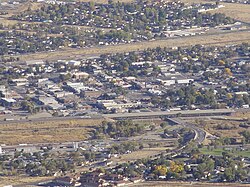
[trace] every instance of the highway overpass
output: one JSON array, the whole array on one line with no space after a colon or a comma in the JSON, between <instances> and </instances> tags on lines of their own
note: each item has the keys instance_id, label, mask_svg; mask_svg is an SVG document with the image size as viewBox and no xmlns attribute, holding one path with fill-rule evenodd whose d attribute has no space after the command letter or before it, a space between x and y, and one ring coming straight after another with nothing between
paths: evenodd
<instances>
[{"instance_id":1,"label":"highway overpass","mask_svg":"<svg viewBox=\"0 0 250 187\"><path fill-rule=\"evenodd\" d=\"M152 112L148 112L130 113L125 113L107 114L103 114L102 116L107 118L116 119L124 119L128 118L132 119L143 118L164 117L183 117L202 116L207 116L226 115L230 115L236 111L232 109L210 109L208 110L190 110L172 111L166 111Z\"/></svg>"}]
</instances>

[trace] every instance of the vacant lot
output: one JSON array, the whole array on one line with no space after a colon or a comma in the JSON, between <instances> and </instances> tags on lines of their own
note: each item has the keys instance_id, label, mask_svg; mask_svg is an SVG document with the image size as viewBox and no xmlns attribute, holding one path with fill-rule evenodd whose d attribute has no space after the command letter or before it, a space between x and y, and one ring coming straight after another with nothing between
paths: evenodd
<instances>
[{"instance_id":1,"label":"vacant lot","mask_svg":"<svg viewBox=\"0 0 250 187\"><path fill-rule=\"evenodd\" d=\"M250 23L250 6L249 4L245 4L229 3L220 3L222 4L226 7L224 7L215 11L212 12L215 12L224 13L224 14L237 20L242 21L249 23Z\"/></svg>"},{"instance_id":2,"label":"vacant lot","mask_svg":"<svg viewBox=\"0 0 250 187\"><path fill-rule=\"evenodd\" d=\"M215 12L219 13L223 13L230 17L231 17L238 20L250 23L250 5L248 4L230 3L221 3L221 2L219 3L225 6L225 7L219 9L214 11L211 11L211 13L215 13ZM181 0L182 2L191 4L194 3L214 3L217 1L215 0Z\"/></svg>"},{"instance_id":3,"label":"vacant lot","mask_svg":"<svg viewBox=\"0 0 250 187\"><path fill-rule=\"evenodd\" d=\"M134 185L134 187L184 187L188 186L201 187L211 187L209 186L218 187L216 186L225 187L242 187L247 186L246 184L232 183L211 183L189 182L184 182L180 181L176 182L162 181L147 181L149 182L144 182Z\"/></svg>"},{"instance_id":4,"label":"vacant lot","mask_svg":"<svg viewBox=\"0 0 250 187\"><path fill-rule=\"evenodd\" d=\"M89 135L90 131L94 129L95 126L101 123L101 120L93 120L87 119L89 120L68 120L64 121L44 122L33 122L21 124L2 124L0 127L0 144L14 145L22 143L42 143L46 142L46 143L74 141L78 141L86 139Z\"/></svg>"},{"instance_id":5,"label":"vacant lot","mask_svg":"<svg viewBox=\"0 0 250 187\"><path fill-rule=\"evenodd\" d=\"M148 158L152 156L154 156L161 153L166 153L166 149L172 149L175 147L167 147L169 148L163 147L159 147L155 148L146 148L142 150L131 152L133 153L121 155L119 158L114 158L111 160L117 163L132 162L138 159Z\"/></svg>"},{"instance_id":6,"label":"vacant lot","mask_svg":"<svg viewBox=\"0 0 250 187\"><path fill-rule=\"evenodd\" d=\"M93 0L93 2L97 3L101 3L105 4L108 3L109 0ZM130 2L134 2L134 0L113 0L113 2L122 2L120 3L124 2L126 3ZM78 0L81 2L90 2L90 0Z\"/></svg>"},{"instance_id":7,"label":"vacant lot","mask_svg":"<svg viewBox=\"0 0 250 187\"><path fill-rule=\"evenodd\" d=\"M246 121L250 119L250 112L238 112L233 115L235 116L225 116L209 118L198 119L188 120L190 123L195 124L204 129L209 133L220 137L240 138L241 137L240 133L246 130L249 130L249 128L244 128L239 126L241 123L248 122Z\"/></svg>"},{"instance_id":8,"label":"vacant lot","mask_svg":"<svg viewBox=\"0 0 250 187\"><path fill-rule=\"evenodd\" d=\"M236 119L250 119L250 112L248 111L244 111L246 112L238 112L233 115L235 116L227 117L228 118L231 119L229 118Z\"/></svg>"},{"instance_id":9,"label":"vacant lot","mask_svg":"<svg viewBox=\"0 0 250 187\"><path fill-rule=\"evenodd\" d=\"M239 133L247 129L239 127L239 124L242 122L226 120L205 120L204 122L205 126L205 130L214 135L216 135L222 137L241 137L241 135ZM219 129L219 126L225 127L223 126L229 126L227 127L232 129Z\"/></svg>"},{"instance_id":10,"label":"vacant lot","mask_svg":"<svg viewBox=\"0 0 250 187\"><path fill-rule=\"evenodd\" d=\"M10 176L6 177L0 177L0 187L2 187L6 185L23 185L36 182L40 181L44 181L52 179L52 177L25 177L15 176L11 177Z\"/></svg>"},{"instance_id":11,"label":"vacant lot","mask_svg":"<svg viewBox=\"0 0 250 187\"><path fill-rule=\"evenodd\" d=\"M215 135L219 137L242 137L240 136L242 135L238 134L246 129L244 128L239 127L239 124L242 122L236 121L215 119L202 119L200 120L190 120L189 122L197 125L205 130L209 133L213 135ZM228 128L229 129L224 128L226 125ZM221 129L221 127L223 128L225 129Z\"/></svg>"}]
</instances>

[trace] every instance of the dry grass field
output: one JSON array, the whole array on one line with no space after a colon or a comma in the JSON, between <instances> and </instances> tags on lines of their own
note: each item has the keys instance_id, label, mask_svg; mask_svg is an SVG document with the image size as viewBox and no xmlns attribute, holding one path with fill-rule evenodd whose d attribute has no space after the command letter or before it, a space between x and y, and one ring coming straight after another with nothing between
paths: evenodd
<instances>
[{"instance_id":1,"label":"dry grass field","mask_svg":"<svg viewBox=\"0 0 250 187\"><path fill-rule=\"evenodd\" d=\"M206 131L214 135L216 135L222 137L235 137L233 138L241 137L239 133L247 129L239 127L239 125L241 122L232 121L228 120L207 120L204 121L205 129ZM218 125L222 125L222 126L226 125L233 129L227 130L222 130L217 128Z\"/></svg>"},{"instance_id":2,"label":"dry grass field","mask_svg":"<svg viewBox=\"0 0 250 187\"><path fill-rule=\"evenodd\" d=\"M235 113L234 116L227 117L230 118L244 119L250 119L250 112L237 112L239 113Z\"/></svg>"},{"instance_id":3,"label":"dry grass field","mask_svg":"<svg viewBox=\"0 0 250 187\"><path fill-rule=\"evenodd\" d=\"M125 154L123 155L118 158L112 158L112 161L114 161L118 163L131 162L136 161L134 160L145 158L149 158L151 156L155 156L153 155L159 154L166 151L167 147L157 147L155 148L145 148L141 150L132 152L133 153ZM170 148L168 148L168 149L172 149Z\"/></svg>"},{"instance_id":4,"label":"dry grass field","mask_svg":"<svg viewBox=\"0 0 250 187\"><path fill-rule=\"evenodd\" d=\"M96 3L104 3L102 4L108 3L108 0L93 0L92 1ZM123 3L121 2L127 3L128 2L132 2L135 0L113 0L113 2L120 2ZM77 1L82 2L90 2L91 0L77 0Z\"/></svg>"},{"instance_id":5,"label":"dry grass field","mask_svg":"<svg viewBox=\"0 0 250 187\"><path fill-rule=\"evenodd\" d=\"M238 20L250 23L250 5L248 4L230 3L219 3L221 4L225 6L225 7L219 9L214 11L211 11L211 13L215 13L215 12L219 13L223 13L228 16ZM182 2L191 4L194 3L214 3L217 1L213 0L181 0Z\"/></svg>"},{"instance_id":6,"label":"dry grass field","mask_svg":"<svg viewBox=\"0 0 250 187\"><path fill-rule=\"evenodd\" d=\"M222 3L225 7L222 8L214 11L213 12L225 13L224 14L237 20L245 22L250 23L250 4L245 4L229 3Z\"/></svg>"},{"instance_id":7,"label":"dry grass field","mask_svg":"<svg viewBox=\"0 0 250 187\"><path fill-rule=\"evenodd\" d=\"M27 1L27 2L19 4L18 7L17 5L15 9L13 9L7 10L8 14L4 16L6 17L10 17L11 15L18 14L29 9L28 8L32 9L30 10L35 10L39 9L42 5L42 3L33 2L29 1Z\"/></svg>"},{"instance_id":8,"label":"dry grass field","mask_svg":"<svg viewBox=\"0 0 250 187\"><path fill-rule=\"evenodd\" d=\"M15 176L11 177L9 176L7 177L0 177L0 187L2 187L8 185L21 185L25 186L25 184L27 184L40 181L44 181L49 180L54 178L52 177L27 177Z\"/></svg>"},{"instance_id":9,"label":"dry grass field","mask_svg":"<svg viewBox=\"0 0 250 187\"><path fill-rule=\"evenodd\" d=\"M250 186L246 184L232 183L212 183L214 184L209 183L191 182L184 182L180 181L176 182L162 181L149 181L147 182L143 182L132 186L137 187L184 187L188 186L199 187L241 187Z\"/></svg>"},{"instance_id":10,"label":"dry grass field","mask_svg":"<svg viewBox=\"0 0 250 187\"><path fill-rule=\"evenodd\" d=\"M190 120L188 121L190 122L197 125L205 130L210 134L222 137L232 137L237 138L242 137L239 133L243 131L248 129L238 126L243 122L239 120L249 120L250 118L250 112L246 112L244 113L237 113L233 116L229 116L221 117L221 119L216 117L211 119L207 118L202 119ZM224 127L226 126L230 128L228 129L218 129L218 125Z\"/></svg>"},{"instance_id":11,"label":"dry grass field","mask_svg":"<svg viewBox=\"0 0 250 187\"><path fill-rule=\"evenodd\" d=\"M80 120L68 120L64 121L44 122L33 122L21 124L2 124L0 127L0 144L14 145L22 143L42 143L46 142L49 143L53 143L72 141L78 141L86 139L89 135L89 132L97 125L101 123L101 120L89 120L84 119Z\"/></svg>"},{"instance_id":12,"label":"dry grass field","mask_svg":"<svg viewBox=\"0 0 250 187\"><path fill-rule=\"evenodd\" d=\"M10 25L10 26L14 25L18 23L26 23L24 22L23 22L15 20L10 20L9 18L13 15L18 14L28 9L29 7L32 10L36 10L40 8L43 5L40 3L31 2L28 2L21 4L15 9L6 11L9 13L6 15L1 15L0 18L1 18L0 20L0 24L2 24L6 26Z\"/></svg>"}]
</instances>

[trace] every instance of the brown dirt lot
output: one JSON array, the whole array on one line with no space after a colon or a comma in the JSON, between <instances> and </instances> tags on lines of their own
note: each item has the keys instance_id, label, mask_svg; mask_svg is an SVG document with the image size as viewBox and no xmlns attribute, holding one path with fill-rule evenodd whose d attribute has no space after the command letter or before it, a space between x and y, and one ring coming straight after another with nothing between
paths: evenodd
<instances>
[{"instance_id":1,"label":"brown dirt lot","mask_svg":"<svg viewBox=\"0 0 250 187\"><path fill-rule=\"evenodd\" d=\"M224 13L224 14L237 20L245 22L250 23L250 6L249 4L245 4L229 3L220 3L223 4L225 7L222 8L214 11L211 12L213 13L215 12L220 13Z\"/></svg>"},{"instance_id":2,"label":"brown dirt lot","mask_svg":"<svg viewBox=\"0 0 250 187\"><path fill-rule=\"evenodd\" d=\"M52 177L27 177L13 176L9 177L11 176L7 177L0 177L0 187L2 187L8 185L24 185L30 183L36 182L39 181L43 181L52 179Z\"/></svg>"},{"instance_id":3,"label":"brown dirt lot","mask_svg":"<svg viewBox=\"0 0 250 187\"><path fill-rule=\"evenodd\" d=\"M15 9L7 10L8 14L4 17L10 17L11 15L18 14L21 12L28 10L29 7L31 10L35 10L39 9L42 5L42 3L30 2L29 0L28 2L22 3L17 6L16 7Z\"/></svg>"},{"instance_id":4,"label":"brown dirt lot","mask_svg":"<svg viewBox=\"0 0 250 187\"><path fill-rule=\"evenodd\" d=\"M219 3L221 4L225 6L225 7L219 9L214 11L211 11L211 13L224 13L224 14L237 20L238 20L250 23L250 5L248 4L230 3ZM217 1L213 0L181 0L182 2L191 4L194 3L214 3Z\"/></svg>"},{"instance_id":5,"label":"brown dirt lot","mask_svg":"<svg viewBox=\"0 0 250 187\"><path fill-rule=\"evenodd\" d=\"M33 122L21 124L2 124L0 127L0 144L14 145L22 143L55 143L71 141L78 141L86 139L89 135L89 133L95 126L100 124L102 120L85 120L82 119L78 120L57 121L51 122Z\"/></svg>"},{"instance_id":6,"label":"brown dirt lot","mask_svg":"<svg viewBox=\"0 0 250 187\"><path fill-rule=\"evenodd\" d=\"M206 124L205 129L205 130L214 135L219 135L221 137L241 137L241 135L239 133L247 129L239 127L240 122L233 121L227 120L210 120L203 122ZM230 127L232 127L232 129L228 130L221 130L217 128L217 125L223 125L221 126L228 125Z\"/></svg>"},{"instance_id":7,"label":"brown dirt lot","mask_svg":"<svg viewBox=\"0 0 250 187\"><path fill-rule=\"evenodd\" d=\"M132 161L134 161L138 159L147 158L151 156L153 156L157 154L159 154L163 152L166 152L166 149L171 149L174 147L169 148L163 147L159 147L155 148L146 148L142 150L136 151L133 152L129 154L125 154L123 155L119 158L114 158L113 160L117 162L122 163Z\"/></svg>"},{"instance_id":8,"label":"brown dirt lot","mask_svg":"<svg viewBox=\"0 0 250 187\"><path fill-rule=\"evenodd\" d=\"M113 2L122 2L120 3L124 2L125 3L132 2L135 0L113 0ZM93 2L98 3L108 3L108 0L93 0ZM80 2L90 2L90 0L77 0Z\"/></svg>"},{"instance_id":9,"label":"brown dirt lot","mask_svg":"<svg viewBox=\"0 0 250 187\"><path fill-rule=\"evenodd\" d=\"M227 117L229 118L244 119L250 119L250 112L249 111L247 112L239 112L235 113L233 116Z\"/></svg>"},{"instance_id":10,"label":"brown dirt lot","mask_svg":"<svg viewBox=\"0 0 250 187\"><path fill-rule=\"evenodd\" d=\"M249 186L245 184L222 183L209 183L191 182L183 182L179 181L177 182L161 181L157 181L155 182L144 182L134 185L134 187L183 187L187 186L202 187L217 187L215 186L224 187L240 187Z\"/></svg>"}]
</instances>

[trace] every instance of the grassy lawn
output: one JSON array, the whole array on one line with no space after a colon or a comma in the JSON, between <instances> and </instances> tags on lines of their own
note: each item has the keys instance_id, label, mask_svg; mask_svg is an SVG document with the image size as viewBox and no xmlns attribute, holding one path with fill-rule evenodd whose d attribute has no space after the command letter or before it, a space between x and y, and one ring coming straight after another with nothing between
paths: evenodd
<instances>
[{"instance_id":1,"label":"grassy lawn","mask_svg":"<svg viewBox=\"0 0 250 187\"><path fill-rule=\"evenodd\" d=\"M210 150L207 149L207 147L204 147L199 149L200 150L202 154L209 155L218 156L222 156L222 152L228 152L233 154L234 155L246 157L249 157L250 159L250 150L238 151L224 150L221 148L214 149Z\"/></svg>"}]
</instances>

